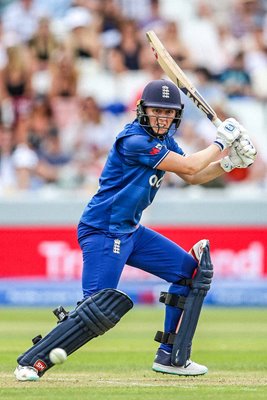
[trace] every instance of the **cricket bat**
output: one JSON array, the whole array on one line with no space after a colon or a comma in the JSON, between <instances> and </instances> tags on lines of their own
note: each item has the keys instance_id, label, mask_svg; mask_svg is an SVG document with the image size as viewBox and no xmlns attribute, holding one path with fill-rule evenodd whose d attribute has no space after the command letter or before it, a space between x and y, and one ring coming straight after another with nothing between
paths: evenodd
<instances>
[{"instance_id":1,"label":"cricket bat","mask_svg":"<svg viewBox=\"0 0 267 400\"><path fill-rule=\"evenodd\" d=\"M157 36L154 31L148 31L146 34L151 46L157 61L163 70L166 74L177 86L206 116L217 128L222 122L217 116L215 112L209 104L207 103L182 70L174 60L165 48Z\"/></svg>"}]
</instances>

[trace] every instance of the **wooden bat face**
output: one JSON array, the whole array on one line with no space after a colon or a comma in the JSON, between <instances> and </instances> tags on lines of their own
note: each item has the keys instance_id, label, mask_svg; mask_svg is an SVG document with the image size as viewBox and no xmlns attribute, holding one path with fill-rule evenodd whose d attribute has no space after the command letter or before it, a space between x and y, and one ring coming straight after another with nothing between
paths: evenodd
<instances>
[{"instance_id":1,"label":"wooden bat face","mask_svg":"<svg viewBox=\"0 0 267 400\"><path fill-rule=\"evenodd\" d=\"M148 39L150 43L155 56L159 64L167 75L190 100L212 121L215 126L219 126L221 122L217 116L215 112L207 102L203 98L181 69L176 63L167 51L157 36L153 31L148 31L146 34Z\"/></svg>"}]
</instances>

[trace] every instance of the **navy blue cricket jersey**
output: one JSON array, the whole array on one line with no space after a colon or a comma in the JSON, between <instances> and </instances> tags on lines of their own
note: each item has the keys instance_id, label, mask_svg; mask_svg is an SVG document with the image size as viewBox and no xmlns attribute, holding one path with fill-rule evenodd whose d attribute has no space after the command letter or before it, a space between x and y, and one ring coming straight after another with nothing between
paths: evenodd
<instances>
[{"instance_id":1,"label":"navy blue cricket jersey","mask_svg":"<svg viewBox=\"0 0 267 400\"><path fill-rule=\"evenodd\" d=\"M134 231L137 227L142 215L143 210L151 204L159 188L165 172L156 168L171 150L184 156L184 153L172 137L167 136L162 140L150 136L140 125L136 119L131 123L126 125L124 129L117 137L108 157L99 181L100 185L99 189L86 207L81 218L81 222L94 228L113 233L129 233Z\"/></svg>"}]
</instances>

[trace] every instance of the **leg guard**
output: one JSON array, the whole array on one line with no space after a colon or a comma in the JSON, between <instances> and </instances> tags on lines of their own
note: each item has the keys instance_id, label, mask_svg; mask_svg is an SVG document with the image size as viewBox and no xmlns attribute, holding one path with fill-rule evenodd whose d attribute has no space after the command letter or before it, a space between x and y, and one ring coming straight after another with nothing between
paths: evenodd
<instances>
[{"instance_id":1,"label":"leg guard","mask_svg":"<svg viewBox=\"0 0 267 400\"><path fill-rule=\"evenodd\" d=\"M210 287L213 274L213 266L210 258L209 243L210 242L206 241L199 263L197 271L193 279L192 280L191 289L185 302L184 309L178 332L173 339L173 346L171 358L172 365L183 366L190 357L192 341L198 321L204 299Z\"/></svg>"},{"instance_id":2,"label":"leg guard","mask_svg":"<svg viewBox=\"0 0 267 400\"><path fill-rule=\"evenodd\" d=\"M89 297L79 304L75 310L67 315L54 329L18 358L18 363L23 366L31 366L38 370L38 375L41 376L54 365L49 358L50 351L54 348L63 348L66 352L69 355L92 339L103 334L117 324L123 315L127 313L133 306L131 299L126 294L114 289L105 289Z\"/></svg>"},{"instance_id":3,"label":"leg guard","mask_svg":"<svg viewBox=\"0 0 267 400\"><path fill-rule=\"evenodd\" d=\"M166 292L161 292L160 294L159 301L167 306L171 306L179 309L182 311L184 308L186 297L181 295L173 294ZM154 340L163 344L172 345L173 345L175 336L176 335L175 333L158 331L157 330Z\"/></svg>"}]
</instances>

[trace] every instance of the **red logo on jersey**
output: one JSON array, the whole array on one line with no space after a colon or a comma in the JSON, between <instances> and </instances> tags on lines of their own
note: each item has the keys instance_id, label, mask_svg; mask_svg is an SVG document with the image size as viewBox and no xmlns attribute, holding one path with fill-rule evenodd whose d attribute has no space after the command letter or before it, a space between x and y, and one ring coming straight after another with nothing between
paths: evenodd
<instances>
[{"instance_id":1,"label":"red logo on jersey","mask_svg":"<svg viewBox=\"0 0 267 400\"><path fill-rule=\"evenodd\" d=\"M33 367L39 371L42 371L46 369L47 367L46 363L39 359L34 363Z\"/></svg>"},{"instance_id":2,"label":"red logo on jersey","mask_svg":"<svg viewBox=\"0 0 267 400\"><path fill-rule=\"evenodd\" d=\"M149 154L154 155L158 154L160 151L160 149L156 147L154 147L150 150Z\"/></svg>"}]
</instances>

